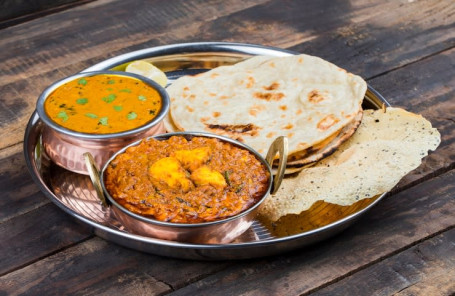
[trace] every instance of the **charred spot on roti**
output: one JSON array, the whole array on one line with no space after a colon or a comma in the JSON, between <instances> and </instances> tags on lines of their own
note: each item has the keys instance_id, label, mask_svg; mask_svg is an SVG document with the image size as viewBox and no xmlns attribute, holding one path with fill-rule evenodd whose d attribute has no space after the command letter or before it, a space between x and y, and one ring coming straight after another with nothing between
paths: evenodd
<instances>
[{"instance_id":1,"label":"charred spot on roti","mask_svg":"<svg viewBox=\"0 0 455 296\"><path fill-rule=\"evenodd\" d=\"M190 112L194 112L194 109L189 106L186 106L187 111Z\"/></svg>"},{"instance_id":2,"label":"charred spot on roti","mask_svg":"<svg viewBox=\"0 0 455 296\"><path fill-rule=\"evenodd\" d=\"M215 78L221 74L216 73L212 73L210 77L213 78Z\"/></svg>"},{"instance_id":3,"label":"charred spot on roti","mask_svg":"<svg viewBox=\"0 0 455 296\"><path fill-rule=\"evenodd\" d=\"M248 78L247 76L247 82L246 87L249 88L253 87L253 86L255 83L255 79L253 77L249 76Z\"/></svg>"},{"instance_id":4,"label":"charred spot on roti","mask_svg":"<svg viewBox=\"0 0 455 296\"><path fill-rule=\"evenodd\" d=\"M295 114L298 115L302 114L303 111L300 109L298 109Z\"/></svg>"},{"instance_id":5,"label":"charred spot on roti","mask_svg":"<svg viewBox=\"0 0 455 296\"><path fill-rule=\"evenodd\" d=\"M259 129L260 128L255 125L250 123L248 124L240 124L236 125L230 124L205 124L207 128L208 129L214 131L223 131L229 134L241 134L256 135Z\"/></svg>"},{"instance_id":6,"label":"charred spot on roti","mask_svg":"<svg viewBox=\"0 0 455 296\"><path fill-rule=\"evenodd\" d=\"M262 105L254 105L249 109L248 113L253 116L255 116L260 112L266 109L266 106Z\"/></svg>"},{"instance_id":7,"label":"charred spot on roti","mask_svg":"<svg viewBox=\"0 0 455 296\"><path fill-rule=\"evenodd\" d=\"M282 129L291 129L295 126L292 124L288 124L284 126L283 125Z\"/></svg>"},{"instance_id":8,"label":"charred spot on roti","mask_svg":"<svg viewBox=\"0 0 455 296\"><path fill-rule=\"evenodd\" d=\"M325 98L320 92L316 90L312 90L308 95L308 100L312 103L318 103L324 100Z\"/></svg>"},{"instance_id":9,"label":"charred spot on roti","mask_svg":"<svg viewBox=\"0 0 455 296\"><path fill-rule=\"evenodd\" d=\"M265 136L268 138L273 138L274 137L276 133L272 132L270 132Z\"/></svg>"},{"instance_id":10,"label":"charred spot on roti","mask_svg":"<svg viewBox=\"0 0 455 296\"><path fill-rule=\"evenodd\" d=\"M243 143L244 141L244 139L242 137L238 136L233 138L238 141Z\"/></svg>"},{"instance_id":11,"label":"charred spot on roti","mask_svg":"<svg viewBox=\"0 0 455 296\"><path fill-rule=\"evenodd\" d=\"M218 117L221 115L221 112L214 112L212 113L213 117L217 118Z\"/></svg>"},{"instance_id":12,"label":"charred spot on roti","mask_svg":"<svg viewBox=\"0 0 455 296\"><path fill-rule=\"evenodd\" d=\"M284 111L288 110L287 109L287 105L282 105L278 107L280 108L280 109Z\"/></svg>"},{"instance_id":13,"label":"charred spot on roti","mask_svg":"<svg viewBox=\"0 0 455 296\"><path fill-rule=\"evenodd\" d=\"M272 84L268 86L265 86L262 88L269 91L278 89L280 85L278 82L273 82Z\"/></svg>"},{"instance_id":14,"label":"charred spot on roti","mask_svg":"<svg viewBox=\"0 0 455 296\"><path fill-rule=\"evenodd\" d=\"M337 117L332 114L325 116L317 125L317 128L320 130L326 130L328 129L338 122L339 120Z\"/></svg>"},{"instance_id":15,"label":"charred spot on roti","mask_svg":"<svg viewBox=\"0 0 455 296\"><path fill-rule=\"evenodd\" d=\"M254 97L262 100L271 101L280 101L285 96L284 94L280 92L276 93L272 92L263 92L265 93L257 92L253 93Z\"/></svg>"}]
</instances>

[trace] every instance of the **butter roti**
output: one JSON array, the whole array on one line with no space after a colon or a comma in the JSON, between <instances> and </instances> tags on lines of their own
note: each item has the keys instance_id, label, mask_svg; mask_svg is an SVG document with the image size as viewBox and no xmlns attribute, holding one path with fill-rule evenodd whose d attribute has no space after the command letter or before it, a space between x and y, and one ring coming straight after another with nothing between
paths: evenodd
<instances>
[{"instance_id":1,"label":"butter roti","mask_svg":"<svg viewBox=\"0 0 455 296\"><path fill-rule=\"evenodd\" d=\"M361 105L367 86L363 79L319 58L307 55L298 55L285 57L275 57L257 56L231 66L222 66L198 75L181 77L168 87L171 100L170 117L168 121L179 131L204 131L224 135L246 143L260 153L265 154L272 141L278 136L286 136L289 140L289 152L293 161L311 157L321 149L311 149L330 138L336 138L341 131L346 132L343 128L350 125L355 129L361 113ZM303 151L311 151L311 153L300 153ZM344 140L348 137L337 137Z\"/></svg>"}]
</instances>

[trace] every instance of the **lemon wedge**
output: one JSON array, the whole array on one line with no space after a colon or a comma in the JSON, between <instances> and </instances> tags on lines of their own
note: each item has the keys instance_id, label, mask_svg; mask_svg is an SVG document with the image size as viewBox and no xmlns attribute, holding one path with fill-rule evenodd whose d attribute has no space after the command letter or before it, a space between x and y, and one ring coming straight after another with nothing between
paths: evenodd
<instances>
[{"instance_id":1,"label":"lemon wedge","mask_svg":"<svg viewBox=\"0 0 455 296\"><path fill-rule=\"evenodd\" d=\"M156 82L162 86L165 87L167 83L167 77L165 73L158 68L152 64L148 62L140 60L136 61L134 61L127 65L126 70L126 72L128 72L144 76Z\"/></svg>"}]
</instances>

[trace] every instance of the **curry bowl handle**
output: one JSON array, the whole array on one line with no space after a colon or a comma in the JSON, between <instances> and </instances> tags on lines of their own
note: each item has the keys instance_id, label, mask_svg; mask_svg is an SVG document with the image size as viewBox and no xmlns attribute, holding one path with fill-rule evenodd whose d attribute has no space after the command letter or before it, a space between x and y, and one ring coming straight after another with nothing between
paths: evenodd
<instances>
[{"instance_id":1,"label":"curry bowl handle","mask_svg":"<svg viewBox=\"0 0 455 296\"><path fill-rule=\"evenodd\" d=\"M101 203L104 207L108 207L108 204L105 197L102 187L100 177L100 173L98 168L93 157L89 152L85 152L84 154L85 162L91 180L96 192L96 194Z\"/></svg>"},{"instance_id":2,"label":"curry bowl handle","mask_svg":"<svg viewBox=\"0 0 455 296\"><path fill-rule=\"evenodd\" d=\"M270 146L266 156L266 160L272 168L274 158L277 152L279 153L279 162L276 175L273 179L273 185L271 190L271 194L275 194L279 188L284 177L287 163L288 153L288 140L285 136L280 136L274 140Z\"/></svg>"}]
</instances>

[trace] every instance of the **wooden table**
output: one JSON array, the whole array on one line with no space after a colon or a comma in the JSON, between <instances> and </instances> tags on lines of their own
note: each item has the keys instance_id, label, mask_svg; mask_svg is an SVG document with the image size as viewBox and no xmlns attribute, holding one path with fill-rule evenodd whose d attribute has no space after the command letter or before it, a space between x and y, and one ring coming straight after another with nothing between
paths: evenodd
<instances>
[{"instance_id":1,"label":"wooden table","mask_svg":"<svg viewBox=\"0 0 455 296\"><path fill-rule=\"evenodd\" d=\"M385 295L447 295L455 292L455 25L455 3L451 0L392 0L282 1L278 0L220 1L142 1L98 0L94 1L59 1L63 6L50 8L0 23L0 125L1 129L0 146L0 295L100 295ZM95 236L90 228L77 222L49 201L30 177L23 155L23 137L25 127L41 91L52 82L113 56L153 46L196 41L234 41L273 46L319 56L363 77L393 105L424 115L443 134L440 147L426 158L421 166L404 178L392 192L357 223L340 234L316 245L271 257L236 261L198 261L174 259L152 255L125 248ZM15 1L5 1L3 5L11 5Z\"/></svg>"}]
</instances>

